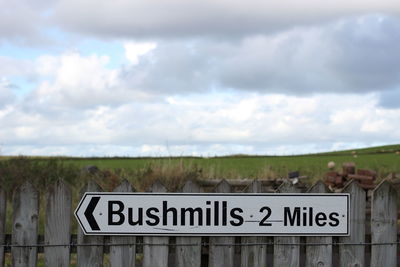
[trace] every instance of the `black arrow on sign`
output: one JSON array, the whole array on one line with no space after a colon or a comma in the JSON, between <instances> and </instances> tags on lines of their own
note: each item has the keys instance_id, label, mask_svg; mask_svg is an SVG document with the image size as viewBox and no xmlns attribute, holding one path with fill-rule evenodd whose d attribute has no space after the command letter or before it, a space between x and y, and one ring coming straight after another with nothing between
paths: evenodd
<instances>
[{"instance_id":1,"label":"black arrow on sign","mask_svg":"<svg viewBox=\"0 0 400 267\"><path fill-rule=\"evenodd\" d=\"M92 230L100 230L100 229L93 215L94 210L98 203L100 199L100 197L92 197L84 213L85 216Z\"/></svg>"}]
</instances>

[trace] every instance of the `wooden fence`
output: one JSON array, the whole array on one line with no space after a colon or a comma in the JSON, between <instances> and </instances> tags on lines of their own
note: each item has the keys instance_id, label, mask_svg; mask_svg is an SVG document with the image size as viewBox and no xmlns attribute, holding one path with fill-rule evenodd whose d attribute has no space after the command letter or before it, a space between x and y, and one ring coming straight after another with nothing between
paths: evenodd
<instances>
[{"instance_id":1,"label":"wooden fence","mask_svg":"<svg viewBox=\"0 0 400 267\"><path fill-rule=\"evenodd\" d=\"M30 183L26 183L17 188L12 195L12 212L11 233L6 233L6 213L7 203L6 192L0 189L0 266L12 264L12 266L38 266L38 259L44 261L44 265L49 267L60 266L133 266L156 267L179 266L192 267L209 266L213 267L252 266L373 266L387 267L397 266L397 194L390 182L385 181L375 188L369 201L366 191L353 181L349 182L342 192L351 193L350 236L342 237L226 237L154 237L113 236L109 237L97 236L85 236L80 229L72 229L73 222L72 211L72 194L70 188L62 181L58 181L47 190L45 197L45 214L44 237L38 235L39 223L39 193ZM242 191L260 193L267 191L260 181L254 180ZM212 188L212 192L223 193L232 192L233 188L225 179ZM285 181L276 192L287 193L305 191ZM194 182L188 180L181 192L203 192L203 188ZM322 182L318 182L306 191L316 193L325 193L330 192ZM135 190L125 179L114 191L119 192L131 192ZM87 191L103 191L95 182L91 181L81 190L81 194ZM154 183L150 189L151 192L167 192L166 188L161 183Z\"/></svg>"}]
</instances>

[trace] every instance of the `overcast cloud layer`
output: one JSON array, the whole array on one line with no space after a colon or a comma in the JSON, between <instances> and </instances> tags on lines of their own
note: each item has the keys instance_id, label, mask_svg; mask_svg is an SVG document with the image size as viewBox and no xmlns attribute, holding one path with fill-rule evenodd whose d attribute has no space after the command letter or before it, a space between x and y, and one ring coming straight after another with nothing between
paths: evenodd
<instances>
[{"instance_id":1,"label":"overcast cloud layer","mask_svg":"<svg viewBox=\"0 0 400 267\"><path fill-rule=\"evenodd\" d=\"M0 154L103 156L218 155L239 153L260 154L281 154L304 153L385 144L400 143L400 103L400 5L394 1L337 1L330 3L318 1L285 1L273 4L258 0L236 3L229 1L146 1L84 1L70 0L0 1Z\"/></svg>"}]
</instances>

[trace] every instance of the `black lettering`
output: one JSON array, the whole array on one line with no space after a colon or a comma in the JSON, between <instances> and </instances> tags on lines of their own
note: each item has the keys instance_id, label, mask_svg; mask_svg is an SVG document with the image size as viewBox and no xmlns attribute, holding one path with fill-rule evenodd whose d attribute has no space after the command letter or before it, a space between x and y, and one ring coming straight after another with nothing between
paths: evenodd
<instances>
[{"instance_id":1,"label":"black lettering","mask_svg":"<svg viewBox=\"0 0 400 267\"><path fill-rule=\"evenodd\" d=\"M186 221L185 222L186 218L185 213L188 212L189 212L190 224L192 227L194 224L194 220L195 212L197 213L198 221L198 225L201 226L203 222L203 212L201 208L194 208L196 209L190 208L181 208L181 225L185 225Z\"/></svg>"},{"instance_id":2,"label":"black lettering","mask_svg":"<svg viewBox=\"0 0 400 267\"><path fill-rule=\"evenodd\" d=\"M309 226L313 226L313 209L311 206L309 209Z\"/></svg>"},{"instance_id":3,"label":"black lettering","mask_svg":"<svg viewBox=\"0 0 400 267\"><path fill-rule=\"evenodd\" d=\"M214 201L214 226L218 226L219 224L219 201Z\"/></svg>"},{"instance_id":4,"label":"black lettering","mask_svg":"<svg viewBox=\"0 0 400 267\"><path fill-rule=\"evenodd\" d=\"M327 217L325 213L321 212L319 213L317 213L315 218L316 224L316 225L321 226L325 226L326 224Z\"/></svg>"},{"instance_id":5,"label":"black lettering","mask_svg":"<svg viewBox=\"0 0 400 267\"><path fill-rule=\"evenodd\" d=\"M172 207L170 208L167 207L167 201L163 201L163 224L165 227L168 223L168 213L171 212L172 212L173 220L173 225L176 226L177 224L178 218L177 213L177 209Z\"/></svg>"},{"instance_id":6,"label":"black lettering","mask_svg":"<svg viewBox=\"0 0 400 267\"><path fill-rule=\"evenodd\" d=\"M230 220L230 224L233 226L239 226L243 224L244 220L242 216L235 213L237 211L239 213L243 213L243 210L240 208L234 208L230 211L230 215L232 218L238 220L235 222L234 220Z\"/></svg>"},{"instance_id":7,"label":"black lettering","mask_svg":"<svg viewBox=\"0 0 400 267\"><path fill-rule=\"evenodd\" d=\"M339 219L336 217L339 217L339 214L335 212L334 212L330 214L329 217L329 219L333 222L329 222L329 225L333 227L335 227L339 225Z\"/></svg>"},{"instance_id":8,"label":"black lettering","mask_svg":"<svg viewBox=\"0 0 400 267\"><path fill-rule=\"evenodd\" d=\"M302 226L307 226L307 207L303 207L303 213L302 215L303 219Z\"/></svg>"},{"instance_id":9,"label":"black lettering","mask_svg":"<svg viewBox=\"0 0 400 267\"><path fill-rule=\"evenodd\" d=\"M128 208L128 223L133 226L138 225L143 225L143 208L138 208L137 220L135 221L134 222L133 208Z\"/></svg>"},{"instance_id":10,"label":"black lettering","mask_svg":"<svg viewBox=\"0 0 400 267\"><path fill-rule=\"evenodd\" d=\"M227 201L223 201L222 204L223 213L222 216L223 216L222 221L222 225L225 226L227 225Z\"/></svg>"},{"instance_id":11,"label":"black lettering","mask_svg":"<svg viewBox=\"0 0 400 267\"><path fill-rule=\"evenodd\" d=\"M125 217L123 213L121 212L124 210L124 206L123 202L119 201L109 201L108 204L108 224L111 225L121 225L124 223L125 219ZM119 218L118 219L117 221L112 220L114 219L114 215L115 215ZM118 207L117 211L116 209L115 211L113 208L116 204Z\"/></svg>"},{"instance_id":12,"label":"black lettering","mask_svg":"<svg viewBox=\"0 0 400 267\"><path fill-rule=\"evenodd\" d=\"M272 223L268 223L266 222L270 216L272 212L270 207L266 206L263 207L259 210L261 213L265 211L266 211L266 214L262 220L260 221L259 226L272 226Z\"/></svg>"},{"instance_id":13,"label":"black lettering","mask_svg":"<svg viewBox=\"0 0 400 267\"><path fill-rule=\"evenodd\" d=\"M150 220L146 220L147 225L151 226L155 226L159 224L160 220L159 215L158 217L155 213L156 213L160 212L158 211L160 210L154 207L152 207L146 210L146 216L150 219L154 221L152 223ZM153 211L155 212L153 213L151 212Z\"/></svg>"},{"instance_id":14,"label":"black lettering","mask_svg":"<svg viewBox=\"0 0 400 267\"><path fill-rule=\"evenodd\" d=\"M290 207L285 207L284 210L284 226L288 226L288 220L290 225L290 226L294 226L296 220L297 227L298 226L300 226L300 207L295 207L294 210L293 215L291 215Z\"/></svg>"}]
</instances>

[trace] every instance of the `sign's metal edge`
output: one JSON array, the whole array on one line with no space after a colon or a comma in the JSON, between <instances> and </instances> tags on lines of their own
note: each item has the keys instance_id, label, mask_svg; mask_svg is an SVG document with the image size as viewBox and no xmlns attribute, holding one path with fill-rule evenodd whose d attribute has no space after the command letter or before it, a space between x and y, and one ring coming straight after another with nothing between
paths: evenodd
<instances>
[{"instance_id":1,"label":"sign's metal edge","mask_svg":"<svg viewBox=\"0 0 400 267\"><path fill-rule=\"evenodd\" d=\"M337 237L349 236L345 233L341 234L335 233L337 234L326 234L328 233L320 234L302 234L298 233L292 234L284 234L280 233L274 234L275 233L270 234L250 233L243 234L221 233L216 234L208 233L203 233L199 234L191 233L187 234L181 233L177 234L171 233L94 233L90 232L86 234L88 235L99 236L184 236L188 237L193 236L229 236L264 236L269 237L288 236L303 237L301 236L308 237L306 236L313 237L319 236L322 237L330 237L339 236Z\"/></svg>"},{"instance_id":2,"label":"sign's metal edge","mask_svg":"<svg viewBox=\"0 0 400 267\"><path fill-rule=\"evenodd\" d=\"M350 203L351 193L183 193L175 192L167 193L145 192L85 192L74 212L74 214L85 235L100 236L273 236L305 236L303 237L312 236L319 236L323 237L336 236L340 237L343 236L350 236ZM284 234L280 233L276 234L272 233L265 234L261 233L249 233L243 234L221 233L216 234L214 233L186 233L188 234L182 233L177 234L171 233L117 233L113 232L109 233L102 232L100 233L87 231L77 214L87 196L92 196L95 195L159 195L190 196L188 195L197 196L210 196L208 195L217 196L329 196L333 197L346 196L347 202L347 232L342 234L334 234L324 233L310 234L292 233Z\"/></svg>"},{"instance_id":3,"label":"sign's metal edge","mask_svg":"<svg viewBox=\"0 0 400 267\"><path fill-rule=\"evenodd\" d=\"M82 205L88 194L86 193L85 192L81 199L77 206L77 207L74 212L74 215L78 222L85 235L93 235L89 232L88 232L81 221L81 220L78 215L78 212Z\"/></svg>"},{"instance_id":4,"label":"sign's metal edge","mask_svg":"<svg viewBox=\"0 0 400 267\"><path fill-rule=\"evenodd\" d=\"M186 196L190 195L195 196L233 196L329 196L333 197L346 196L350 196L350 193L181 193L177 192L165 193L161 193L153 192L155 193L143 192L85 192L84 196L89 195L149 195L147 196L156 195L165 195L182 196Z\"/></svg>"},{"instance_id":5,"label":"sign's metal edge","mask_svg":"<svg viewBox=\"0 0 400 267\"><path fill-rule=\"evenodd\" d=\"M343 194L347 195L347 236L350 236L351 233L350 232L351 229L350 224L350 219L351 211L350 213L351 205L350 206L351 198L351 194L349 193L345 193Z\"/></svg>"}]
</instances>

